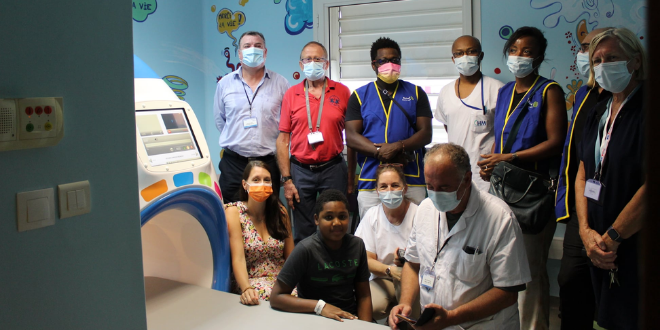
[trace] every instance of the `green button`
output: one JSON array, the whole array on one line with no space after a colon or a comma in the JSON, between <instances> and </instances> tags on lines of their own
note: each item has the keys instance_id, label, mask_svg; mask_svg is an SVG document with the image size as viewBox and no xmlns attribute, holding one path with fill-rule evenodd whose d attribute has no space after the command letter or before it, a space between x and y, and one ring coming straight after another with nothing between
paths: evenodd
<instances>
[{"instance_id":1,"label":"green button","mask_svg":"<svg viewBox=\"0 0 660 330\"><path fill-rule=\"evenodd\" d=\"M26 127L27 132L32 132L34 129L34 125L32 123L28 123Z\"/></svg>"}]
</instances>

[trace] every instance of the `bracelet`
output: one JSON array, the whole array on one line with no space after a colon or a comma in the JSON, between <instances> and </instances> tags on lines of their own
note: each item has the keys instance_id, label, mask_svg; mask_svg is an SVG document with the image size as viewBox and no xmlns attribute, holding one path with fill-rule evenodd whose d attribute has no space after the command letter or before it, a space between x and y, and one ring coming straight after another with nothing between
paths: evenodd
<instances>
[{"instance_id":1,"label":"bracelet","mask_svg":"<svg viewBox=\"0 0 660 330\"><path fill-rule=\"evenodd\" d=\"M326 304L323 300L318 300L318 301L314 309L314 311L317 315L321 315L321 313Z\"/></svg>"},{"instance_id":2,"label":"bracelet","mask_svg":"<svg viewBox=\"0 0 660 330\"><path fill-rule=\"evenodd\" d=\"M244 293L248 290L251 289L255 289L255 287L251 286L249 286L249 287L242 291L242 293Z\"/></svg>"},{"instance_id":3,"label":"bracelet","mask_svg":"<svg viewBox=\"0 0 660 330\"><path fill-rule=\"evenodd\" d=\"M402 151L405 152L405 146L403 142L403 140L398 141L401 142L402 146Z\"/></svg>"}]
</instances>

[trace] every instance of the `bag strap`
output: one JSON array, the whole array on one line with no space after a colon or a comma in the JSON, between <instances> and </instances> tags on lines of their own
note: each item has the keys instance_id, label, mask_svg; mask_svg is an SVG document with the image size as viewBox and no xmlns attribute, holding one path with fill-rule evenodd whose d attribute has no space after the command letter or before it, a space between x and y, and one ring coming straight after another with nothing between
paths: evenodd
<instances>
[{"instance_id":1,"label":"bag strap","mask_svg":"<svg viewBox=\"0 0 660 330\"><path fill-rule=\"evenodd\" d=\"M528 107L529 105L528 101L548 79L542 78L543 80L538 82L534 89L529 92L527 98L523 98L519 103L523 103L523 107L520 112L515 121L511 131L508 136L506 142L502 151L502 153L510 153L511 149L516 137L522 122L528 111Z\"/></svg>"},{"instance_id":2,"label":"bag strap","mask_svg":"<svg viewBox=\"0 0 660 330\"><path fill-rule=\"evenodd\" d=\"M388 91L385 89L381 89L383 90L380 90L387 98L397 106L404 115L406 118L411 128L412 126L413 130L417 132L416 126L415 126L405 110L403 108L394 98L390 96Z\"/></svg>"}]
</instances>

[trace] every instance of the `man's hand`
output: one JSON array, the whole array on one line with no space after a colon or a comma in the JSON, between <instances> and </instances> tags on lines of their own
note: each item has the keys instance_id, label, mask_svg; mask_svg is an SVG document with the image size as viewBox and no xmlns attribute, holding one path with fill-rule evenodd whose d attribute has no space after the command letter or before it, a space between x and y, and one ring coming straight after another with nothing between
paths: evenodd
<instances>
[{"instance_id":1,"label":"man's hand","mask_svg":"<svg viewBox=\"0 0 660 330\"><path fill-rule=\"evenodd\" d=\"M403 152L403 144L400 142L396 142L394 143L374 144L378 149L375 154L376 158L383 162L392 162L397 156Z\"/></svg>"},{"instance_id":2,"label":"man's hand","mask_svg":"<svg viewBox=\"0 0 660 330\"><path fill-rule=\"evenodd\" d=\"M411 306L402 304L401 304L392 308L390 313L388 322L391 328L395 330L400 328L397 327L397 323L404 322L395 315L399 314L404 315L404 316L408 316L411 314L412 310Z\"/></svg>"},{"instance_id":3,"label":"man's hand","mask_svg":"<svg viewBox=\"0 0 660 330\"><path fill-rule=\"evenodd\" d=\"M432 329L443 329L452 325L449 319L448 311L442 307L436 304L428 304L423 308L426 309L431 308L435 310L435 314L432 320L428 322L421 326L417 326L413 327L417 330Z\"/></svg>"},{"instance_id":4,"label":"man's hand","mask_svg":"<svg viewBox=\"0 0 660 330\"><path fill-rule=\"evenodd\" d=\"M326 303L324 307L321 312L321 315L328 318L337 320L341 322L343 322L342 318L345 319L357 319L357 317L348 312L344 311L341 309L335 306Z\"/></svg>"},{"instance_id":5,"label":"man's hand","mask_svg":"<svg viewBox=\"0 0 660 330\"><path fill-rule=\"evenodd\" d=\"M402 271L402 267L390 267L390 272L393 279L397 281L401 281Z\"/></svg>"},{"instance_id":6,"label":"man's hand","mask_svg":"<svg viewBox=\"0 0 660 330\"><path fill-rule=\"evenodd\" d=\"M284 183L284 195L288 203L289 207L291 207L291 209L295 209L293 201L294 197L297 203L300 203L300 198L297 189L294 184L292 180L289 180Z\"/></svg>"},{"instance_id":7,"label":"man's hand","mask_svg":"<svg viewBox=\"0 0 660 330\"><path fill-rule=\"evenodd\" d=\"M580 231L580 236L586 249L587 255L596 267L607 270L616 268L614 262L617 256L615 252L611 251L608 251L606 243L603 241L603 237L594 230L590 228L586 229Z\"/></svg>"}]
</instances>

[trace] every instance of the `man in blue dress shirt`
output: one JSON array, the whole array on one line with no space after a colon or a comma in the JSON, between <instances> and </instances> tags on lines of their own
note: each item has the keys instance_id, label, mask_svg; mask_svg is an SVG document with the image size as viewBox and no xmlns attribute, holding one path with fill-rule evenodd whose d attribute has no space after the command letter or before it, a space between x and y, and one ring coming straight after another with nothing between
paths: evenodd
<instances>
[{"instance_id":1,"label":"man in blue dress shirt","mask_svg":"<svg viewBox=\"0 0 660 330\"><path fill-rule=\"evenodd\" d=\"M237 201L243 172L248 162L252 160L261 160L270 167L274 194L278 194L280 186L280 174L275 158L281 103L284 94L289 87L289 83L283 76L265 68L267 53L265 38L261 33L254 31L247 31L240 37L238 54L242 64L239 69L227 75L218 82L214 99L214 116L216 126L220 132L219 145L223 148L219 169L221 173L219 181L225 203Z\"/></svg>"}]
</instances>

